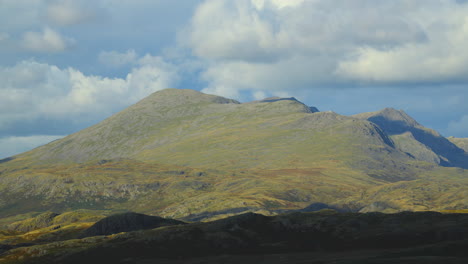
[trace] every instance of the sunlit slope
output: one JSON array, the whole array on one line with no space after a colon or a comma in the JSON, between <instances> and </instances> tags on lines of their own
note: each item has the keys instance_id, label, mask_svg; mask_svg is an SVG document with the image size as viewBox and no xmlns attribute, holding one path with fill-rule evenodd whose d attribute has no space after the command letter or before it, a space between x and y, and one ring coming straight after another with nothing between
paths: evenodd
<instances>
[{"instance_id":1,"label":"sunlit slope","mask_svg":"<svg viewBox=\"0 0 468 264\"><path fill-rule=\"evenodd\" d=\"M375 170L374 174L383 176L393 174L393 170L399 170L407 165L407 155L393 147L393 143L376 125L370 122L327 112L312 113L310 108L292 98L277 100L268 100L241 104L235 101L190 90L167 89L156 93L123 111L94 126L19 156L9 163L36 164L53 164L86 162L105 159L128 158L144 161L155 161L159 163L187 166L233 169L246 169L305 168L319 166L324 161L335 161L341 165L350 166L367 170Z\"/></svg>"},{"instance_id":2,"label":"sunlit slope","mask_svg":"<svg viewBox=\"0 0 468 264\"><path fill-rule=\"evenodd\" d=\"M171 142L177 141L183 133L183 122L197 116L206 114L209 112L215 114L224 109L228 111L233 106L239 103L235 101L215 96L207 95L191 90L183 90L169 89L154 94L144 99L138 103L103 121L98 124L34 150L18 158L33 159L37 163L69 163L84 162L92 160L128 157L134 156L149 145L157 143L153 137L157 137L162 142L166 141ZM172 128L181 129L178 131L171 130ZM217 107L221 105L226 107Z\"/></svg>"},{"instance_id":3,"label":"sunlit slope","mask_svg":"<svg viewBox=\"0 0 468 264\"><path fill-rule=\"evenodd\" d=\"M466 151L464 152L468 152L468 138L462 138L448 137L447 139L454 144L460 148L464 150Z\"/></svg>"},{"instance_id":4,"label":"sunlit slope","mask_svg":"<svg viewBox=\"0 0 468 264\"><path fill-rule=\"evenodd\" d=\"M322 168L304 169L256 170L224 170L208 169L204 170L170 165L161 165L130 160L118 160L101 163L93 162L73 165L51 165L28 168L4 170L0 178L0 218L23 213L48 211L63 212L79 209L120 210L130 210L171 217L195 217L202 219L248 211L262 212L268 214L272 213L276 210L293 209L300 209L316 202L344 206L340 200L356 198L368 188L377 186L386 182L346 168L334 168L334 162L322 163Z\"/></svg>"}]
</instances>

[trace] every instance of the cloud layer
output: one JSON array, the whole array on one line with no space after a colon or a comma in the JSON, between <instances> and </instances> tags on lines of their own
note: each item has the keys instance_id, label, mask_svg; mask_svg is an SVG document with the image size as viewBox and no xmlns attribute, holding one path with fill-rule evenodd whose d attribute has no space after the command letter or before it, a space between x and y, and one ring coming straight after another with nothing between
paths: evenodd
<instances>
[{"instance_id":1,"label":"cloud layer","mask_svg":"<svg viewBox=\"0 0 468 264\"><path fill-rule=\"evenodd\" d=\"M94 19L97 15L96 6L91 5L89 1L71 0L58 0L50 2L52 3L47 6L47 20L56 25L64 26L68 26L76 24L84 23Z\"/></svg>"},{"instance_id":2,"label":"cloud layer","mask_svg":"<svg viewBox=\"0 0 468 264\"><path fill-rule=\"evenodd\" d=\"M125 78L108 78L100 76L86 75L74 68L61 69L55 66L37 62L33 60L23 61L12 67L0 67L0 78L4 81L0 89L2 95L0 99L0 129L6 129L21 120L22 121L40 118L49 119L69 119L99 116L104 118L113 112L138 101L153 92L175 85L179 78L176 68L159 57L147 55L139 59L138 64Z\"/></svg>"},{"instance_id":3,"label":"cloud layer","mask_svg":"<svg viewBox=\"0 0 468 264\"><path fill-rule=\"evenodd\" d=\"M26 50L36 52L63 52L68 48L74 43L73 39L63 37L57 32L49 28L45 28L40 32L35 32L29 31L24 33L23 35L21 44Z\"/></svg>"},{"instance_id":4,"label":"cloud layer","mask_svg":"<svg viewBox=\"0 0 468 264\"><path fill-rule=\"evenodd\" d=\"M347 1L328 1L322 0L289 2L268 0L242 0L238 1L216 0L207 0L197 8L183 42L190 47L194 55L208 63L201 77L208 83L205 91L232 96L244 91L288 92L294 90L352 87L358 85L419 84L428 85L466 82L468 74L468 21L466 17L468 5L453 1L401 1L381 2L365 0Z\"/></svg>"}]
</instances>

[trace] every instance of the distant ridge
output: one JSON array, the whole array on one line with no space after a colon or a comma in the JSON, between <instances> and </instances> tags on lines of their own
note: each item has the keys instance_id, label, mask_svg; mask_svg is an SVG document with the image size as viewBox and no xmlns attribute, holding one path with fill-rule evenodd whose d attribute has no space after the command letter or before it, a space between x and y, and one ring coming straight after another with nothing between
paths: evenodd
<instances>
[{"instance_id":1,"label":"distant ridge","mask_svg":"<svg viewBox=\"0 0 468 264\"><path fill-rule=\"evenodd\" d=\"M395 134L399 134L407 131L407 128L421 126L419 123L402 110L397 110L393 108L385 108L375 112L370 112L353 115L353 117L370 120L380 126L384 130L391 135Z\"/></svg>"},{"instance_id":2,"label":"distant ridge","mask_svg":"<svg viewBox=\"0 0 468 264\"><path fill-rule=\"evenodd\" d=\"M421 125L408 115L402 110L398 110L391 108L386 108L380 111L358 114L352 117L368 120L376 124L391 136L401 150L418 159L436 163L442 166L468 168L468 155L465 151L454 144L434 130L425 127Z\"/></svg>"},{"instance_id":3,"label":"distant ridge","mask_svg":"<svg viewBox=\"0 0 468 264\"><path fill-rule=\"evenodd\" d=\"M155 92L147 97L143 99L135 105L142 106L154 105L158 107L172 107L189 103L190 104L205 103L228 104L241 104L237 100L229 99L219 96L207 94L195 90L187 89L180 89L170 88Z\"/></svg>"}]
</instances>

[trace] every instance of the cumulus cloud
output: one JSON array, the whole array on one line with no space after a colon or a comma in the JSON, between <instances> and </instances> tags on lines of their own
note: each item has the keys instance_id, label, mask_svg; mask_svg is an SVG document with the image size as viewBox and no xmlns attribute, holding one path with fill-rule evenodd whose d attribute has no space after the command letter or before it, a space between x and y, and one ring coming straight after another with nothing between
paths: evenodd
<instances>
[{"instance_id":1,"label":"cumulus cloud","mask_svg":"<svg viewBox=\"0 0 468 264\"><path fill-rule=\"evenodd\" d=\"M468 44L468 21L466 17L468 7L445 4L440 6L437 12L425 10L419 10L413 14L420 19L425 28L428 40L420 43L410 43L385 50L380 50L373 47L365 47L357 48L354 58L340 62L337 71L340 75L361 81L380 82L409 83L459 82L468 80L468 52L466 48Z\"/></svg>"},{"instance_id":2,"label":"cumulus cloud","mask_svg":"<svg viewBox=\"0 0 468 264\"><path fill-rule=\"evenodd\" d=\"M0 145L2 146L0 149L0 159L12 156L34 148L48 143L54 140L65 137L61 135L33 135L35 136L20 137L16 137L16 136L0 138Z\"/></svg>"},{"instance_id":3,"label":"cumulus cloud","mask_svg":"<svg viewBox=\"0 0 468 264\"><path fill-rule=\"evenodd\" d=\"M98 58L99 62L107 66L114 67L120 67L126 65L136 63L138 56L134 49L130 49L123 53L115 51L102 51L98 56Z\"/></svg>"},{"instance_id":4,"label":"cumulus cloud","mask_svg":"<svg viewBox=\"0 0 468 264\"><path fill-rule=\"evenodd\" d=\"M61 69L55 66L37 62L32 60L21 62L12 67L0 67L0 77L3 83L0 89L1 94L0 101L0 131L7 129L13 124L23 121L38 119L66 120L81 119L86 119L86 116L98 116L102 118L135 102L155 91L174 86L178 81L177 68L158 57L148 55L140 59L138 66L132 69L126 78L109 78L98 76L87 75L74 68Z\"/></svg>"},{"instance_id":5,"label":"cumulus cloud","mask_svg":"<svg viewBox=\"0 0 468 264\"><path fill-rule=\"evenodd\" d=\"M85 5L86 2L82 1L62 0L54 1L47 6L47 19L51 22L57 25L66 26L77 24L89 21L95 18L95 8L90 7Z\"/></svg>"},{"instance_id":6,"label":"cumulus cloud","mask_svg":"<svg viewBox=\"0 0 468 264\"><path fill-rule=\"evenodd\" d=\"M278 61L274 63L254 63L242 61L232 61L220 63L209 67L200 76L210 85L202 91L235 98L239 98L240 91L262 91L268 95L272 94L276 95L283 94L287 94L292 96L302 89L307 89L311 83L316 84L329 82L329 70L334 66L324 58L321 64L316 64L316 60L311 60L307 57L295 56L290 58Z\"/></svg>"},{"instance_id":7,"label":"cumulus cloud","mask_svg":"<svg viewBox=\"0 0 468 264\"><path fill-rule=\"evenodd\" d=\"M251 4L242 0L240 1L207 1L198 7L193 18L188 41L195 55L208 59L260 60L269 59L273 56L279 56L279 49L275 41L275 36L269 23L261 19L258 12L253 11Z\"/></svg>"},{"instance_id":8,"label":"cumulus cloud","mask_svg":"<svg viewBox=\"0 0 468 264\"><path fill-rule=\"evenodd\" d=\"M267 0L206 0L196 10L190 24L185 31L181 41L196 57L205 62L205 69L200 77L206 82L205 91L231 96L239 95L243 92L261 92L272 93L362 85L382 85L391 82L397 85L419 82L429 85L442 82L455 83L466 80L468 65L468 54L465 48L468 44L468 29L466 17L468 6L450 0L444 1L431 0L423 2L402 0L382 2L363 0L350 1L304 0L287 1Z\"/></svg>"},{"instance_id":9,"label":"cumulus cloud","mask_svg":"<svg viewBox=\"0 0 468 264\"><path fill-rule=\"evenodd\" d=\"M261 9L265 7L265 4L271 4L279 8L292 7L298 6L298 5L302 4L302 3L307 0L291 0L287 1L279 0L252 0L252 2L255 6L256 8Z\"/></svg>"},{"instance_id":10,"label":"cumulus cloud","mask_svg":"<svg viewBox=\"0 0 468 264\"><path fill-rule=\"evenodd\" d=\"M62 36L57 32L47 27L40 32L35 32L29 31L24 33L22 39L21 43L24 49L35 52L60 52L64 51L68 48L74 43L74 40L70 38L66 38Z\"/></svg>"}]
</instances>

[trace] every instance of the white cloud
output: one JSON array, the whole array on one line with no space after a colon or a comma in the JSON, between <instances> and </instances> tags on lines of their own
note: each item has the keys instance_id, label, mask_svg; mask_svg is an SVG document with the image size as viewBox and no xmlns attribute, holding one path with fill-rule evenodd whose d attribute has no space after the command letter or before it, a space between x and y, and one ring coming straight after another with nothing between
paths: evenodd
<instances>
[{"instance_id":1,"label":"white cloud","mask_svg":"<svg viewBox=\"0 0 468 264\"><path fill-rule=\"evenodd\" d=\"M167 88L175 88L172 86L179 82L179 77L177 73L178 69L173 65L165 62L162 58L157 56L146 55L139 60L139 67L133 69L129 75L128 73L126 80L129 90L135 91L135 93L131 94L132 102L141 99L146 96L155 91Z\"/></svg>"},{"instance_id":2,"label":"white cloud","mask_svg":"<svg viewBox=\"0 0 468 264\"><path fill-rule=\"evenodd\" d=\"M209 86L204 89L205 92L209 92L226 96L234 96L238 95L240 91L263 91L269 94L273 93L276 95L280 93L293 93L298 90L307 88L312 81L316 84L321 83L326 83L329 79L329 71L333 69L333 65L325 60L319 64L307 57L294 56L274 63L255 63L240 61L230 61L222 63L218 63L208 68L202 75L203 80L209 83Z\"/></svg>"},{"instance_id":3,"label":"white cloud","mask_svg":"<svg viewBox=\"0 0 468 264\"><path fill-rule=\"evenodd\" d=\"M177 68L158 57L148 55L141 59L138 67L133 68L126 78L109 78L98 76L86 75L73 68L61 69L55 66L33 61L23 61L12 67L0 67L0 78L3 82L0 88L0 130L5 129L11 124L22 121L33 120L40 118L76 121L80 119L86 119L86 116L100 116L104 118L115 111L123 108L143 98L153 92L170 87L174 87L178 80Z\"/></svg>"},{"instance_id":4,"label":"white cloud","mask_svg":"<svg viewBox=\"0 0 468 264\"><path fill-rule=\"evenodd\" d=\"M33 135L35 136L18 137L14 136L12 137L8 137L0 138L0 146L2 146L0 149L0 159L8 157L30 150L34 148L48 143L54 140L65 137L61 135Z\"/></svg>"},{"instance_id":5,"label":"white cloud","mask_svg":"<svg viewBox=\"0 0 468 264\"><path fill-rule=\"evenodd\" d=\"M408 15L405 9L398 10L394 4L384 3L373 4L373 2L358 0L351 3L347 1L282 1L264 0L261 8L255 8L259 1L247 0L234 1L220 0L207 0L197 8L188 31L189 35L187 40L197 56L209 59L226 59L252 61L260 59L267 61L274 59L278 56L285 57L296 55L307 55L324 54L333 55L333 59L340 59L338 56L361 45L381 48L395 45L425 41L425 36L423 30L415 21L402 19L400 15ZM279 8L285 6L289 8Z\"/></svg>"},{"instance_id":6,"label":"white cloud","mask_svg":"<svg viewBox=\"0 0 468 264\"><path fill-rule=\"evenodd\" d=\"M355 58L341 62L338 67L337 74L359 81L409 83L413 82L420 83L464 81L468 80L468 39L468 6L442 5L437 13L425 10L416 12L415 16L423 20L428 40L420 43L410 43L385 50L381 50L371 47L358 48Z\"/></svg>"},{"instance_id":7,"label":"white cloud","mask_svg":"<svg viewBox=\"0 0 468 264\"><path fill-rule=\"evenodd\" d=\"M200 77L207 83L205 90L227 96L236 96L246 91L254 94L258 91L269 93L318 89L330 87L377 84L376 89L381 85L391 82L396 85L412 83L453 83L466 82L468 74L468 19L468 5L461 5L455 1L428 0L423 2L415 1L370 1L366 0L344 1L313 0L307 1L245 0L234 1L222 0L206 0L196 9L190 25L185 30L181 42L192 51L195 56L205 63L205 69Z\"/></svg>"},{"instance_id":8,"label":"white cloud","mask_svg":"<svg viewBox=\"0 0 468 264\"><path fill-rule=\"evenodd\" d=\"M252 0L252 3L257 9L261 9L265 8L265 5L271 5L279 9L287 7L294 7L303 4L304 1L307 1L305 0L290 0L286 1L282 0ZM312 0L307 0L309 1L311 1Z\"/></svg>"},{"instance_id":9,"label":"white cloud","mask_svg":"<svg viewBox=\"0 0 468 264\"><path fill-rule=\"evenodd\" d=\"M272 27L268 22L261 19L259 13L254 10L249 2L244 0L238 1L207 1L198 7L193 18L188 41L196 56L208 59L263 60L275 55L279 57L279 51L278 44L275 43L275 36Z\"/></svg>"},{"instance_id":10,"label":"white cloud","mask_svg":"<svg viewBox=\"0 0 468 264\"><path fill-rule=\"evenodd\" d=\"M86 7L84 1L61 0L53 2L47 6L47 17L49 21L57 25L66 26L77 24L89 21L95 18L96 14L92 7Z\"/></svg>"},{"instance_id":11,"label":"white cloud","mask_svg":"<svg viewBox=\"0 0 468 264\"><path fill-rule=\"evenodd\" d=\"M115 51L102 51L98 56L98 58L99 62L107 66L114 67L119 67L130 64L135 63L137 60L138 55L136 54L135 50L131 49L124 53L122 53Z\"/></svg>"},{"instance_id":12,"label":"white cloud","mask_svg":"<svg viewBox=\"0 0 468 264\"><path fill-rule=\"evenodd\" d=\"M23 48L30 51L39 52L60 52L65 51L68 47L74 43L73 39L63 37L57 32L47 27L41 32L35 32L29 31L24 33L22 39L22 44Z\"/></svg>"}]
</instances>

